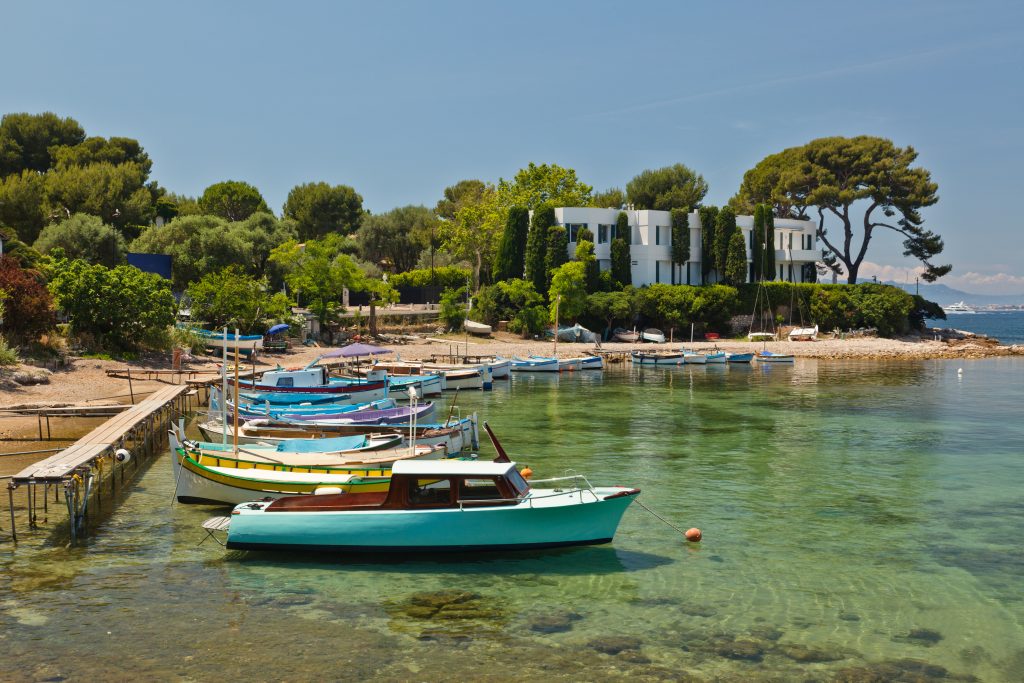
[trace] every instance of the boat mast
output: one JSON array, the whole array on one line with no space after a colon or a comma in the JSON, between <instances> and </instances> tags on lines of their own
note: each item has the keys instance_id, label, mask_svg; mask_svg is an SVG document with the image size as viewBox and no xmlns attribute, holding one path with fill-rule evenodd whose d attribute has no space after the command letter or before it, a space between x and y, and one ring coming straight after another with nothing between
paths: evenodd
<instances>
[{"instance_id":1,"label":"boat mast","mask_svg":"<svg viewBox=\"0 0 1024 683\"><path fill-rule=\"evenodd\" d=\"M222 390L220 399L221 403L222 441L222 445L226 445L227 413L226 401L228 396L227 387L227 327L223 327L222 354Z\"/></svg>"},{"instance_id":2,"label":"boat mast","mask_svg":"<svg viewBox=\"0 0 1024 683\"><path fill-rule=\"evenodd\" d=\"M233 440L233 451L236 456L238 453L238 428L239 406L239 332L237 327L235 331L234 383Z\"/></svg>"}]
</instances>

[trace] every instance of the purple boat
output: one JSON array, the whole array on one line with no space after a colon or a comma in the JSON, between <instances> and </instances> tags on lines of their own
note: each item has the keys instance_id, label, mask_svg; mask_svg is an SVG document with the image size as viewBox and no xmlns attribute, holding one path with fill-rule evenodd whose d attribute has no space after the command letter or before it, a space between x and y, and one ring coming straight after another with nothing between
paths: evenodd
<instances>
[{"instance_id":1,"label":"purple boat","mask_svg":"<svg viewBox=\"0 0 1024 683\"><path fill-rule=\"evenodd\" d=\"M418 421L432 414L435 406L433 402L428 402L415 407L405 406L391 409L369 410L363 410L345 413L325 414L281 413L277 416L281 420L304 423L360 425L387 424L407 424L413 416Z\"/></svg>"}]
</instances>

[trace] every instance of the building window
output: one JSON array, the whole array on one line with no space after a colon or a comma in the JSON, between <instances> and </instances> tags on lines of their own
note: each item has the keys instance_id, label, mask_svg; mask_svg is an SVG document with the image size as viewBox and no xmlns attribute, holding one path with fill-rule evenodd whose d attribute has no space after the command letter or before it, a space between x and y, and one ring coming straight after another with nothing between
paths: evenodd
<instances>
[{"instance_id":1,"label":"building window","mask_svg":"<svg viewBox=\"0 0 1024 683\"><path fill-rule=\"evenodd\" d=\"M748 233L749 239L749 247L752 253L753 253L754 245L754 231L752 230Z\"/></svg>"},{"instance_id":2,"label":"building window","mask_svg":"<svg viewBox=\"0 0 1024 683\"><path fill-rule=\"evenodd\" d=\"M655 263L656 267L655 281L656 283L660 283L660 261L656 261Z\"/></svg>"},{"instance_id":3,"label":"building window","mask_svg":"<svg viewBox=\"0 0 1024 683\"><path fill-rule=\"evenodd\" d=\"M788 249L792 250L793 246L793 233L791 232L789 233L788 234Z\"/></svg>"},{"instance_id":4,"label":"building window","mask_svg":"<svg viewBox=\"0 0 1024 683\"><path fill-rule=\"evenodd\" d=\"M567 224L565 225L568 235L568 242L573 243L577 242L577 236L579 231L587 227L587 224Z\"/></svg>"},{"instance_id":5,"label":"building window","mask_svg":"<svg viewBox=\"0 0 1024 683\"><path fill-rule=\"evenodd\" d=\"M783 266L784 265L780 264L778 266L778 278L780 281L784 279L784 275Z\"/></svg>"},{"instance_id":6,"label":"building window","mask_svg":"<svg viewBox=\"0 0 1024 683\"><path fill-rule=\"evenodd\" d=\"M599 224L598 227L597 243L600 244L609 243L609 225Z\"/></svg>"},{"instance_id":7,"label":"building window","mask_svg":"<svg viewBox=\"0 0 1024 683\"><path fill-rule=\"evenodd\" d=\"M793 282L793 266L791 262L788 266L788 281Z\"/></svg>"},{"instance_id":8,"label":"building window","mask_svg":"<svg viewBox=\"0 0 1024 683\"><path fill-rule=\"evenodd\" d=\"M667 226L655 226L655 244L658 245L664 244L669 245L670 243L671 231L667 229L666 230ZM663 229L665 229L665 235L664 242L662 237L663 233Z\"/></svg>"}]
</instances>

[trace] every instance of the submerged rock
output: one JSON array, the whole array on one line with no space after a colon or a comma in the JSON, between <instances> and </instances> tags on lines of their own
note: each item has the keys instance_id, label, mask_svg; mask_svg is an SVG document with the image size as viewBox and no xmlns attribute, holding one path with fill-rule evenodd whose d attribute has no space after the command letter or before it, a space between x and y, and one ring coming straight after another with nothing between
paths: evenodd
<instances>
[{"instance_id":1,"label":"submerged rock","mask_svg":"<svg viewBox=\"0 0 1024 683\"><path fill-rule=\"evenodd\" d=\"M849 655L845 652L837 648L828 649L816 648L796 643L781 645L777 651L781 654L795 661L806 663L814 663L838 661L847 658Z\"/></svg>"},{"instance_id":2,"label":"submerged rock","mask_svg":"<svg viewBox=\"0 0 1024 683\"><path fill-rule=\"evenodd\" d=\"M838 683L932 683L942 681L978 681L973 675L957 675L950 672L942 666L914 659L902 659L840 669L829 680Z\"/></svg>"},{"instance_id":3,"label":"submerged rock","mask_svg":"<svg viewBox=\"0 0 1024 683\"><path fill-rule=\"evenodd\" d=\"M756 627L750 630L748 634L755 638L763 640L774 641L780 640L783 636L784 632L776 628L768 626Z\"/></svg>"},{"instance_id":4,"label":"submerged rock","mask_svg":"<svg viewBox=\"0 0 1024 683\"><path fill-rule=\"evenodd\" d=\"M557 633L570 631L573 627L573 622L582 618L579 614L572 612L555 612L555 613L539 615L531 619L529 623L529 630L540 633Z\"/></svg>"},{"instance_id":5,"label":"submerged rock","mask_svg":"<svg viewBox=\"0 0 1024 683\"><path fill-rule=\"evenodd\" d=\"M760 662L765 654L765 649L761 643L750 639L741 638L736 640L724 639L720 639L715 642L713 649L714 653L722 657L739 661Z\"/></svg>"},{"instance_id":6,"label":"submerged rock","mask_svg":"<svg viewBox=\"0 0 1024 683\"><path fill-rule=\"evenodd\" d=\"M944 639L943 635L935 630L923 629L913 629L906 634L893 636L892 640L896 642L900 642L918 645L926 647L930 647Z\"/></svg>"},{"instance_id":7,"label":"submerged rock","mask_svg":"<svg viewBox=\"0 0 1024 683\"><path fill-rule=\"evenodd\" d=\"M709 617L714 616L718 613L716 609L706 605L687 604L683 604L678 607L678 610L682 613L690 616L705 617Z\"/></svg>"},{"instance_id":8,"label":"submerged rock","mask_svg":"<svg viewBox=\"0 0 1024 683\"><path fill-rule=\"evenodd\" d=\"M603 653L611 655L616 655L627 650L636 651L640 649L642 643L639 638L627 636L606 636L593 639L588 643L588 647Z\"/></svg>"}]
</instances>

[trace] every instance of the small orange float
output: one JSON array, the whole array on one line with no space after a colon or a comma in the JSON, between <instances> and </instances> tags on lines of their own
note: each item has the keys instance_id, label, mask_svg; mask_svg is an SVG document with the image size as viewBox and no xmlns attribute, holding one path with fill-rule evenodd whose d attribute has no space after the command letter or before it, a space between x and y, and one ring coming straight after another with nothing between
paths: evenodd
<instances>
[{"instance_id":1,"label":"small orange float","mask_svg":"<svg viewBox=\"0 0 1024 683\"><path fill-rule=\"evenodd\" d=\"M689 528L685 533L685 537L687 541L694 542L700 542L702 538L702 533L700 529L696 528Z\"/></svg>"},{"instance_id":2,"label":"small orange float","mask_svg":"<svg viewBox=\"0 0 1024 683\"><path fill-rule=\"evenodd\" d=\"M521 476L525 479L529 479L533 473L532 469L527 466L520 471Z\"/></svg>"}]
</instances>

